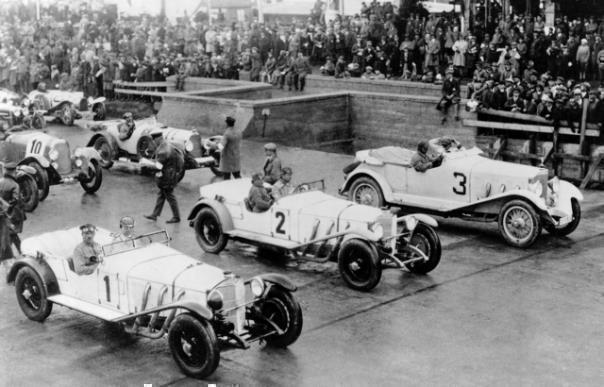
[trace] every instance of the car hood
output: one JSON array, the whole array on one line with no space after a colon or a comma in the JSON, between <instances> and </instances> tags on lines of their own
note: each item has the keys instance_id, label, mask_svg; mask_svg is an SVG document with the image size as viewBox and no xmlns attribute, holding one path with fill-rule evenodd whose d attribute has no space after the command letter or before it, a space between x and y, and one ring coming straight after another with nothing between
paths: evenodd
<instances>
[{"instance_id":1,"label":"car hood","mask_svg":"<svg viewBox=\"0 0 604 387\"><path fill-rule=\"evenodd\" d=\"M227 180L203 186L200 187L200 196L204 198L215 199L216 195L223 197L226 201L231 203L242 202L244 198L248 196L251 186L251 178L242 178L240 179L235 179Z\"/></svg>"},{"instance_id":2,"label":"car hood","mask_svg":"<svg viewBox=\"0 0 604 387\"><path fill-rule=\"evenodd\" d=\"M212 288L218 283L224 279L224 272L219 268L203 263L198 260L183 254L176 250L162 244L155 243L145 247L107 257L105 264L109 266L111 272L125 273L128 279L137 279L152 283L169 285L178 288L184 288L199 291L204 291Z\"/></svg>"},{"instance_id":3,"label":"car hood","mask_svg":"<svg viewBox=\"0 0 604 387\"><path fill-rule=\"evenodd\" d=\"M490 159L479 156L472 156L478 159L476 163L473 164L472 171L473 175L483 175L507 177L514 177L525 181L538 175L543 169L537 167Z\"/></svg>"}]
</instances>

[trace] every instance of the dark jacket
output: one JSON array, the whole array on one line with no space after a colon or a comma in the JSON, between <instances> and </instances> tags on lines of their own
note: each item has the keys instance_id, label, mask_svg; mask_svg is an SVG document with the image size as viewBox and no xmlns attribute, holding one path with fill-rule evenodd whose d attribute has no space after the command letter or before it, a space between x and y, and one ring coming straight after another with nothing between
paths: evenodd
<instances>
[{"instance_id":1,"label":"dark jacket","mask_svg":"<svg viewBox=\"0 0 604 387\"><path fill-rule=\"evenodd\" d=\"M163 141L158 147L156 151L156 160L161 163L163 167L157 179L157 184L160 189L173 189L177 184L184 169L184 151L166 141Z\"/></svg>"}]
</instances>

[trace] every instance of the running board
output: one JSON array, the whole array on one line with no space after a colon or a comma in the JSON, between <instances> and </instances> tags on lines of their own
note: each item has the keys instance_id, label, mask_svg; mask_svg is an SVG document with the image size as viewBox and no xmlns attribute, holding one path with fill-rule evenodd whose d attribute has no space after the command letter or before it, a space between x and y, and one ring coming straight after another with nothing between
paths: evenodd
<instances>
[{"instance_id":1,"label":"running board","mask_svg":"<svg viewBox=\"0 0 604 387\"><path fill-rule=\"evenodd\" d=\"M100 319L110 321L124 316L126 314L112 310L106 307L84 301L68 296L61 294L48 297L48 300L59 305L96 317Z\"/></svg>"},{"instance_id":2,"label":"running board","mask_svg":"<svg viewBox=\"0 0 604 387\"><path fill-rule=\"evenodd\" d=\"M275 238L251 232L240 230L233 230L226 233L232 238L237 239L242 239L247 241L253 244L266 244L274 246L283 248L289 250L299 247L299 244L293 241Z\"/></svg>"}]
</instances>

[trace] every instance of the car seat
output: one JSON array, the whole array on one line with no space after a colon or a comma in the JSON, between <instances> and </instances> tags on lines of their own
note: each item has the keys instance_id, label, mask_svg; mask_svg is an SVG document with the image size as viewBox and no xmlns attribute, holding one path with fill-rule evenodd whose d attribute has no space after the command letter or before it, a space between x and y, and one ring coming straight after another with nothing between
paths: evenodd
<instances>
[{"instance_id":1,"label":"car seat","mask_svg":"<svg viewBox=\"0 0 604 387\"><path fill-rule=\"evenodd\" d=\"M253 212L253 208L251 203L249 199L247 197L243 199L246 208L249 212Z\"/></svg>"},{"instance_id":2,"label":"car seat","mask_svg":"<svg viewBox=\"0 0 604 387\"><path fill-rule=\"evenodd\" d=\"M75 272L74 264L73 259L72 257L68 257L66 258L68 265L69 269L73 272Z\"/></svg>"}]
</instances>

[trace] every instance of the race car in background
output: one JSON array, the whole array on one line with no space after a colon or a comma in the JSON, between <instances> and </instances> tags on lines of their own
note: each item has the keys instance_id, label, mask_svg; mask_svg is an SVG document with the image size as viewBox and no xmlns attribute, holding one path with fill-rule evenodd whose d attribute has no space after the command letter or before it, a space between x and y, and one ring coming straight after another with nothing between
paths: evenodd
<instances>
[{"instance_id":1,"label":"race car in background","mask_svg":"<svg viewBox=\"0 0 604 387\"><path fill-rule=\"evenodd\" d=\"M105 98L101 97L94 99L92 97L84 98L83 92L76 91L46 90L44 85L39 85L37 90L31 91L28 96L28 100L34 105L35 110L44 116L57 119L65 125L72 126L75 119L79 119L83 117L82 113L89 111L93 113L92 120L104 120L106 116Z\"/></svg>"},{"instance_id":2,"label":"race car in background","mask_svg":"<svg viewBox=\"0 0 604 387\"><path fill-rule=\"evenodd\" d=\"M580 223L582 194L575 186L558 178L548 179L548 169L489 159L477 147L467 150L453 139L448 150L438 146L438 138L430 141L434 150L443 155L443 163L424 172L418 172L411 165L411 159L416 151L394 146L356 152L355 162L345 168L345 181L339 191L352 201L377 207L389 206L400 207L406 211L420 211L444 217L456 217L469 220L497 222L499 231L507 243L515 247L526 248L533 244L544 228L552 235L565 236L573 232Z\"/></svg>"}]
</instances>

